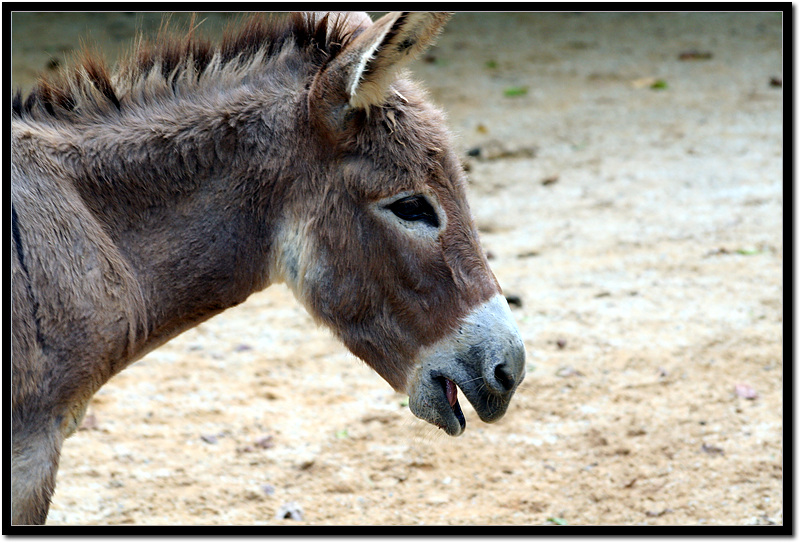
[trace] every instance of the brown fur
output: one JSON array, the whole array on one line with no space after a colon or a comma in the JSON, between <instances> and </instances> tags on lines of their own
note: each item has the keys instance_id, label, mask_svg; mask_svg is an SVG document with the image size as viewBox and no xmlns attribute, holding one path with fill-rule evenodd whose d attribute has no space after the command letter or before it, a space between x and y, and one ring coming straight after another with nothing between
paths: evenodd
<instances>
[{"instance_id":1,"label":"brown fur","mask_svg":"<svg viewBox=\"0 0 800 543\"><path fill-rule=\"evenodd\" d=\"M76 429L88 400L111 376L165 341L277 281L286 281L312 314L399 391L404 389L413 370L415 352L445 336L469 310L500 291L482 253L465 198L463 173L450 146L441 113L428 104L420 88L397 74L396 51L378 48L356 80L344 81L336 66L370 39L368 19L363 15L294 16L283 22L252 18L214 45L191 33L181 39L164 32L155 43L144 42L113 72L92 54L53 81L42 80L25 101L17 92L12 109L13 489L13 523L42 523L46 517L62 440ZM433 240L413 239L371 211L374 202L405 191L430 195L446 218L446 228ZM425 49L444 22L443 17L403 30L414 17L394 15L377 23L390 29L384 36L415 35L414 55Z\"/></svg>"}]
</instances>

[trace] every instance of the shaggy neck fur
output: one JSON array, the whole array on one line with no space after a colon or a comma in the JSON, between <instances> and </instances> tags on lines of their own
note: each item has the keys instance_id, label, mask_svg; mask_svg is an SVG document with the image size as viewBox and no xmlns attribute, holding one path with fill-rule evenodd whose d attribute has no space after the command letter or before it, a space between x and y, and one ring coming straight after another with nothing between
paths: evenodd
<instances>
[{"instance_id":1,"label":"shaggy neck fur","mask_svg":"<svg viewBox=\"0 0 800 543\"><path fill-rule=\"evenodd\" d=\"M141 42L134 54L111 74L97 58L86 55L81 63L55 81L41 81L24 102L18 92L13 105L15 163L22 169L49 171L83 214L107 235L134 288L147 302L148 314L138 316L129 350L143 354L189 327L245 299L271 282L266 263L271 247L272 229L288 186L303 175L301 165L309 161L292 153L304 147L284 145L303 123L305 103L299 99L305 80L336 53L351 34L344 17L333 18L297 15L279 23L254 17L215 47L192 35L179 39L163 33L154 44Z\"/></svg>"}]
</instances>

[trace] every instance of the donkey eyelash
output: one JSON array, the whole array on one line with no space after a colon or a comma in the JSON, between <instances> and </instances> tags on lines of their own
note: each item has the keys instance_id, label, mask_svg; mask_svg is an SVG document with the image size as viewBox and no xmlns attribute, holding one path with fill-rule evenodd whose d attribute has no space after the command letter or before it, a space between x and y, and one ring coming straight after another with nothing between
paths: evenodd
<instances>
[{"instance_id":1,"label":"donkey eyelash","mask_svg":"<svg viewBox=\"0 0 800 543\"><path fill-rule=\"evenodd\" d=\"M415 195L403 198L385 206L385 208L391 211L399 218L409 221L421 221L437 229L440 225L439 219L433 207L424 196Z\"/></svg>"}]
</instances>

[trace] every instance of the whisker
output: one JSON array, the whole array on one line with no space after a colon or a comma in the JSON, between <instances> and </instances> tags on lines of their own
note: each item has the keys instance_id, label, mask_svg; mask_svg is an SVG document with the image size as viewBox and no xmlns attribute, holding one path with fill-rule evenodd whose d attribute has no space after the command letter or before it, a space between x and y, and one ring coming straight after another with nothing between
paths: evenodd
<instances>
[{"instance_id":1,"label":"whisker","mask_svg":"<svg viewBox=\"0 0 800 543\"><path fill-rule=\"evenodd\" d=\"M470 379L462 382L462 384L468 384L474 381L482 380L484 378L481 376Z\"/></svg>"}]
</instances>

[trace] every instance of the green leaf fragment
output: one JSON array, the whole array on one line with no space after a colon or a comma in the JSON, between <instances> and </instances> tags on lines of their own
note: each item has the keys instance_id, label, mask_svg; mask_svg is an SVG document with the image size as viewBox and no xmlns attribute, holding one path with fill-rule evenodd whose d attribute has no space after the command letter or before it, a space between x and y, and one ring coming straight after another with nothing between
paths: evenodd
<instances>
[{"instance_id":1,"label":"green leaf fragment","mask_svg":"<svg viewBox=\"0 0 800 543\"><path fill-rule=\"evenodd\" d=\"M652 89L659 90L667 89L668 85L666 81L661 79L657 80L651 84L650 88Z\"/></svg>"},{"instance_id":2,"label":"green leaf fragment","mask_svg":"<svg viewBox=\"0 0 800 543\"><path fill-rule=\"evenodd\" d=\"M526 95L528 91L528 88L524 86L516 86L512 87L509 87L504 90L504 95L507 97L513 97Z\"/></svg>"}]
</instances>

